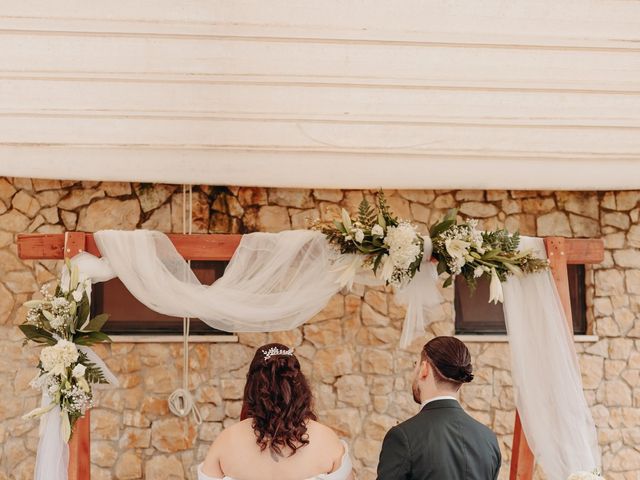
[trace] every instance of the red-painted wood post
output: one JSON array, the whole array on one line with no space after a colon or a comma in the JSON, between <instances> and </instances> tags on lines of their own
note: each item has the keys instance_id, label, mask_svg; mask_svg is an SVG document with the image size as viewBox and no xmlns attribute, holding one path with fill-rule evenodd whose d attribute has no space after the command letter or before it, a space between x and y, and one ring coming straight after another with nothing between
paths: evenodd
<instances>
[{"instance_id":1,"label":"red-painted wood post","mask_svg":"<svg viewBox=\"0 0 640 480\"><path fill-rule=\"evenodd\" d=\"M88 409L84 416L76 422L73 435L69 443L69 450L70 451L68 480L90 480L90 412ZM85 251L86 241L85 233L79 232L68 232L65 237L64 254L64 258L72 258L80 252Z\"/></svg>"}]
</instances>

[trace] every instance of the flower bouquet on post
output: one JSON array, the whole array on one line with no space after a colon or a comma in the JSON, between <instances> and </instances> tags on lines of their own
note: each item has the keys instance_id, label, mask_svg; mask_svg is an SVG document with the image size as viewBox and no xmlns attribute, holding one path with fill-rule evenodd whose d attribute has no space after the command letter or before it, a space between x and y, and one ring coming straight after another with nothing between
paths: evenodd
<instances>
[{"instance_id":1,"label":"flower bouquet on post","mask_svg":"<svg viewBox=\"0 0 640 480\"><path fill-rule=\"evenodd\" d=\"M351 286L358 269L369 269L386 284L400 287L407 284L415 275L419 269L423 258L424 248L424 240L411 223L400 220L392 214L387 204L384 194L381 190L376 196L375 207L365 199L361 201L356 218L352 218L346 210L342 209L341 218L332 224L318 224L314 227L324 233L330 244L334 245L342 255L353 254L353 259L344 269L340 282L342 286Z\"/></svg>"},{"instance_id":2,"label":"flower bouquet on post","mask_svg":"<svg viewBox=\"0 0 640 480\"><path fill-rule=\"evenodd\" d=\"M445 217L430 228L430 235L433 246L433 258L438 262L437 269L438 273L448 275L444 283L445 288L451 284L456 275L462 275L471 289L475 289L478 277L486 276L490 277L490 302L503 302L502 284L510 274L520 275L546 270L549 266L548 260L535 257L530 250L518 250L520 239L519 233L510 234L507 230L481 231L477 229L478 221L474 219L459 223L456 221L457 210L450 210Z\"/></svg>"},{"instance_id":3,"label":"flower bouquet on post","mask_svg":"<svg viewBox=\"0 0 640 480\"><path fill-rule=\"evenodd\" d=\"M64 440L68 442L76 422L92 404L93 399L92 384L111 383L106 375L110 375L101 361L89 346L103 342L110 342L109 337L100 331L108 318L108 314L101 314L91 319L90 312L90 301L91 283L89 279L79 278L78 270L67 261L60 282L52 295L45 287L41 291L43 298L26 302L28 309L25 322L19 326L25 337L25 344L29 342L45 345L40 354L38 366L39 373L31 382L32 387L41 390L48 401L44 401L42 406L26 414L23 418L36 418L48 413L56 407L60 408L62 435Z\"/></svg>"}]
</instances>

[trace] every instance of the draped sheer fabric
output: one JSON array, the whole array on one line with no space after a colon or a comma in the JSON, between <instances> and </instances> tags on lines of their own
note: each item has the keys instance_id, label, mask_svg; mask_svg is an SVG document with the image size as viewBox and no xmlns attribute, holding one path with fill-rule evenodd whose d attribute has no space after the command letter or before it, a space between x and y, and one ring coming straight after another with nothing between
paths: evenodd
<instances>
[{"instance_id":1,"label":"draped sheer fabric","mask_svg":"<svg viewBox=\"0 0 640 480\"><path fill-rule=\"evenodd\" d=\"M56 406L41 418L40 423L40 435L34 472L34 479L39 480L67 480L68 476L69 448L67 443L63 440L61 410L59 406ZM41 407L47 407L51 402L50 397L45 393L42 394Z\"/></svg>"},{"instance_id":2,"label":"draped sheer fabric","mask_svg":"<svg viewBox=\"0 0 640 480\"><path fill-rule=\"evenodd\" d=\"M515 399L527 440L537 460L550 480L564 480L572 473L579 471L592 471L600 466L600 453L594 421L584 396L580 372L572 334L569 330L563 308L550 272L543 272L520 277L511 276L504 285L504 309L510 347ZM547 258L543 239L523 237L521 248L531 248L542 258Z\"/></svg>"},{"instance_id":3,"label":"draped sheer fabric","mask_svg":"<svg viewBox=\"0 0 640 480\"><path fill-rule=\"evenodd\" d=\"M331 252L322 233L301 230L283 232L278 234L257 233L245 235L221 278L211 285L202 285L195 276L166 235L158 232L140 230L131 232L111 231L96 232L95 237L99 249L113 271L138 300L154 311L173 316L199 318L216 329L233 332L256 332L288 330L298 326L322 310L339 289L337 272L332 271ZM88 262L79 264L81 271L89 269L90 259L85 258Z\"/></svg>"},{"instance_id":4,"label":"draped sheer fabric","mask_svg":"<svg viewBox=\"0 0 640 480\"><path fill-rule=\"evenodd\" d=\"M320 232L304 230L287 231L275 234L267 233L255 233L244 235L223 276L211 285L202 285L166 235L159 232L142 230L132 231L105 230L93 234L102 256L101 260L85 252L72 259L84 274L96 281L104 281L117 276L137 299L152 310L171 316L199 318L214 328L230 332L253 332L284 331L298 327L323 309L332 297L342 289L341 283L346 274L351 279L345 283L355 282L370 285L384 285L366 269L350 269L353 256L339 256ZM431 241L425 238L425 260L413 281L397 292L397 302L408 307L401 345L405 347L417 336L422 335L429 320L429 310L439 305L442 299L436 284L437 276L434 265L429 262Z\"/></svg>"}]
</instances>

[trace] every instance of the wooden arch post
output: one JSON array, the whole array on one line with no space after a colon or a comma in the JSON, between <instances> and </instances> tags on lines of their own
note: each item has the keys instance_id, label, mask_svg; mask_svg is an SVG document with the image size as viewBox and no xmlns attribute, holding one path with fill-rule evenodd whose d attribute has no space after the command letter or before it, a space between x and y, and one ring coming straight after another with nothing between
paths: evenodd
<instances>
[{"instance_id":1,"label":"wooden arch post","mask_svg":"<svg viewBox=\"0 0 640 480\"><path fill-rule=\"evenodd\" d=\"M90 478L90 410L87 410L84 416L77 420L72 437L69 443L69 471L68 480L85 480ZM69 232L65 234L64 243L64 259L70 259L79 253L85 251L86 247L86 238L85 233Z\"/></svg>"},{"instance_id":2,"label":"wooden arch post","mask_svg":"<svg viewBox=\"0 0 640 480\"><path fill-rule=\"evenodd\" d=\"M566 319L565 326L573 336L573 326L567 264L590 264L601 263L604 258L604 246L602 240L585 240L567 239L563 237L546 237L544 240L551 271L564 311ZM510 473L510 480L532 480L535 464L535 458L528 444L521 422L519 414L516 410Z\"/></svg>"}]
</instances>

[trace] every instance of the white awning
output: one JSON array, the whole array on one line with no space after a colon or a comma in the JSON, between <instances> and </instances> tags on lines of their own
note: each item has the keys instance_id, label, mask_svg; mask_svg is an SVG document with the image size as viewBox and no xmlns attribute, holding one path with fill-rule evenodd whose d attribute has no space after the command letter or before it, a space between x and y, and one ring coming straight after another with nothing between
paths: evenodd
<instances>
[{"instance_id":1,"label":"white awning","mask_svg":"<svg viewBox=\"0 0 640 480\"><path fill-rule=\"evenodd\" d=\"M149 2L114 0L107 2L0 2L0 174L54 178L299 187L385 188L554 189L640 189L640 2L590 0L578 3L544 0L509 3L499 0L477 2L408 0L363 2L339 0L238 0L233 2L156 0Z\"/></svg>"}]
</instances>

